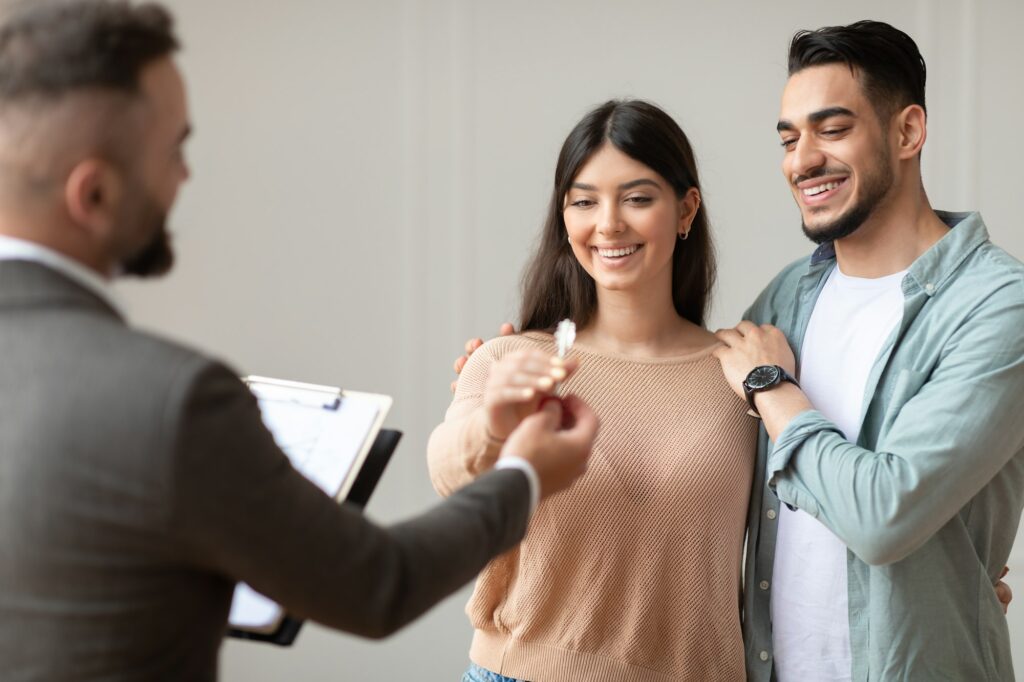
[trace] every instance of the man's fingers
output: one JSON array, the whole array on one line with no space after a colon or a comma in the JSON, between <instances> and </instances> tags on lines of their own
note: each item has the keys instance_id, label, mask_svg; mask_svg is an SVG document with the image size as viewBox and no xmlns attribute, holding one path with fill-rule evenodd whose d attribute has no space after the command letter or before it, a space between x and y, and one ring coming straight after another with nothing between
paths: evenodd
<instances>
[{"instance_id":1,"label":"man's fingers","mask_svg":"<svg viewBox=\"0 0 1024 682\"><path fill-rule=\"evenodd\" d=\"M561 423L562 413L561 405L558 400L545 400L541 405L540 409L524 418L516 430L523 432L534 432L545 431L551 433L555 432Z\"/></svg>"},{"instance_id":2,"label":"man's fingers","mask_svg":"<svg viewBox=\"0 0 1024 682\"><path fill-rule=\"evenodd\" d=\"M457 379L456 381L452 381L450 387L451 391L454 395L457 389Z\"/></svg>"},{"instance_id":3,"label":"man's fingers","mask_svg":"<svg viewBox=\"0 0 1024 682\"><path fill-rule=\"evenodd\" d=\"M456 374L460 374L464 368L468 360L468 356L464 355L456 359L454 363L454 370Z\"/></svg>"},{"instance_id":4,"label":"man's fingers","mask_svg":"<svg viewBox=\"0 0 1024 682\"><path fill-rule=\"evenodd\" d=\"M735 329L720 329L715 332L715 336L723 343L732 348L743 340L743 336Z\"/></svg>"},{"instance_id":5,"label":"man's fingers","mask_svg":"<svg viewBox=\"0 0 1024 682\"><path fill-rule=\"evenodd\" d=\"M1000 580L1005 577L1008 573L1009 571L1009 567L1005 565L1001 572L999 578Z\"/></svg>"},{"instance_id":6,"label":"man's fingers","mask_svg":"<svg viewBox=\"0 0 1024 682\"><path fill-rule=\"evenodd\" d=\"M745 336L753 332L756 332L759 328L758 326L751 322L747 320L741 320L736 326L736 330L741 334Z\"/></svg>"},{"instance_id":7,"label":"man's fingers","mask_svg":"<svg viewBox=\"0 0 1024 682\"><path fill-rule=\"evenodd\" d=\"M761 332L774 342L788 343L784 333L777 327L770 325L762 325L760 328Z\"/></svg>"},{"instance_id":8,"label":"man's fingers","mask_svg":"<svg viewBox=\"0 0 1024 682\"><path fill-rule=\"evenodd\" d=\"M567 439L575 441L581 445L592 443L599 426L599 421L595 412L584 402L575 396L570 395L562 398L563 408L573 416L573 426L559 434Z\"/></svg>"},{"instance_id":9,"label":"man's fingers","mask_svg":"<svg viewBox=\"0 0 1024 682\"><path fill-rule=\"evenodd\" d=\"M540 410L551 418L549 422L551 428L555 428L561 423L562 417L562 404L557 398L548 398L541 401L541 405Z\"/></svg>"},{"instance_id":10,"label":"man's fingers","mask_svg":"<svg viewBox=\"0 0 1024 682\"><path fill-rule=\"evenodd\" d=\"M515 332L514 326L510 323L506 322L500 326L499 331L499 336L506 336L513 335Z\"/></svg>"},{"instance_id":11,"label":"man's fingers","mask_svg":"<svg viewBox=\"0 0 1024 682\"><path fill-rule=\"evenodd\" d=\"M472 353L483 345L483 340L479 338L469 339L465 344L465 352L467 356L472 354Z\"/></svg>"}]
</instances>

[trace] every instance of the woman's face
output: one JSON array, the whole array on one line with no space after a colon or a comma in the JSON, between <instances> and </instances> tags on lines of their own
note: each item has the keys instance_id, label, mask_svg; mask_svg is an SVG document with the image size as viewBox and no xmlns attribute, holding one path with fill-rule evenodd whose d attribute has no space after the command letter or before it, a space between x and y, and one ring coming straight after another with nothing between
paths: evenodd
<instances>
[{"instance_id":1,"label":"woman's face","mask_svg":"<svg viewBox=\"0 0 1024 682\"><path fill-rule=\"evenodd\" d=\"M580 170L566 195L563 216L575 257L594 280L599 290L648 290L652 287L671 287L673 251L680 235L688 232L699 203L699 193L694 187L680 200L669 184L656 172L606 142Z\"/></svg>"}]
</instances>

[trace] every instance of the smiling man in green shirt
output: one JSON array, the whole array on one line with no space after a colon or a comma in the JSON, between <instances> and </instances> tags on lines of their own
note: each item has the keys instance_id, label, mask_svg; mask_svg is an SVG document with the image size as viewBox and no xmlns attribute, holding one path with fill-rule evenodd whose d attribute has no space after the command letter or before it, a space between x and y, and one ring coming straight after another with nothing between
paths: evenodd
<instances>
[{"instance_id":1,"label":"smiling man in green shirt","mask_svg":"<svg viewBox=\"0 0 1024 682\"><path fill-rule=\"evenodd\" d=\"M750 506L744 614L748 677L752 680L1013 680L1007 623L994 588L1018 530L1024 491L1024 265L991 243L980 214L933 211L923 188L919 158L926 139L925 66L914 40L885 23L860 23L800 33L793 40L778 129L784 150L783 171L800 209L806 235L820 245L814 254L787 267L763 292L737 328L718 332L725 347L717 352L728 380L763 418L757 463L761 484L755 486Z\"/></svg>"}]
</instances>

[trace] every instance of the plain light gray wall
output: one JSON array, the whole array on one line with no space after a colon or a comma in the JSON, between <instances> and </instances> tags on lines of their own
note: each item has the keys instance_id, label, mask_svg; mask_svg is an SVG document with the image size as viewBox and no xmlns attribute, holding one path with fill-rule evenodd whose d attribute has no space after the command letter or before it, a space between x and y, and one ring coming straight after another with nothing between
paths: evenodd
<instances>
[{"instance_id":1,"label":"plain light gray wall","mask_svg":"<svg viewBox=\"0 0 1024 682\"><path fill-rule=\"evenodd\" d=\"M488 334L514 314L519 273L543 215L556 155L563 137L586 110L611 96L634 96L655 100L678 119L696 147L720 253L721 276L711 327L730 325L779 267L810 251L779 169L781 154L774 129L789 37L795 30L870 18L888 20L916 37L929 64L930 137L924 156L927 188L937 208L982 210L995 240L1022 258L1024 241L1017 222L1024 207L1018 164L1024 153L1021 128L1024 6L1017 0L980 2L863 0L854 6L794 0L773 3L579 0L564 2L464 0L355 2L331 0L171 0L186 48L180 59L189 84L197 133L188 151L195 174L172 217L181 260L165 283L121 285L134 322L223 356L243 371L391 393L397 401L388 423L407 434L368 511L378 521L398 520L435 502L424 462L425 441L449 402L450 363L468 336ZM223 649L224 680L393 680L403 678L455 681L464 667L471 632L462 613L466 589L410 628L384 643L369 643L309 626L291 650L231 641ZM1019 596L1010 616L1018 670L1024 670L1024 547L1017 547L1010 579Z\"/></svg>"}]
</instances>

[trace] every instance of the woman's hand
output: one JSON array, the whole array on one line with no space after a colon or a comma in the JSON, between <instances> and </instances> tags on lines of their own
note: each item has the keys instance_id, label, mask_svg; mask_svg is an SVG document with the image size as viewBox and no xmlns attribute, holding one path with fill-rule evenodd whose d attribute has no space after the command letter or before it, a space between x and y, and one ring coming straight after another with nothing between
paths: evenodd
<instances>
[{"instance_id":1,"label":"woman's hand","mask_svg":"<svg viewBox=\"0 0 1024 682\"><path fill-rule=\"evenodd\" d=\"M476 338L465 341L464 354L455 359L453 367L456 375L460 375L472 353L483 345L484 341L480 338ZM508 336L515 333L515 329L511 323L505 322L500 327L499 332L499 336ZM458 379L451 381L450 389L453 394L456 392Z\"/></svg>"},{"instance_id":2,"label":"woman's hand","mask_svg":"<svg viewBox=\"0 0 1024 682\"><path fill-rule=\"evenodd\" d=\"M1009 585L1002 580L1009 571L1009 567L1005 566L1000 575L1000 579L995 586L996 595L1002 606L1005 614L1008 613L1009 606L1013 598L1013 594Z\"/></svg>"},{"instance_id":3,"label":"woman's hand","mask_svg":"<svg viewBox=\"0 0 1024 682\"><path fill-rule=\"evenodd\" d=\"M484 394L484 406L487 416L487 427L490 435L499 440L505 440L525 418L538 410L542 400L553 393L555 385L569 376L576 368L575 360L563 360L538 350L529 349L514 352L492 366Z\"/></svg>"}]
</instances>

